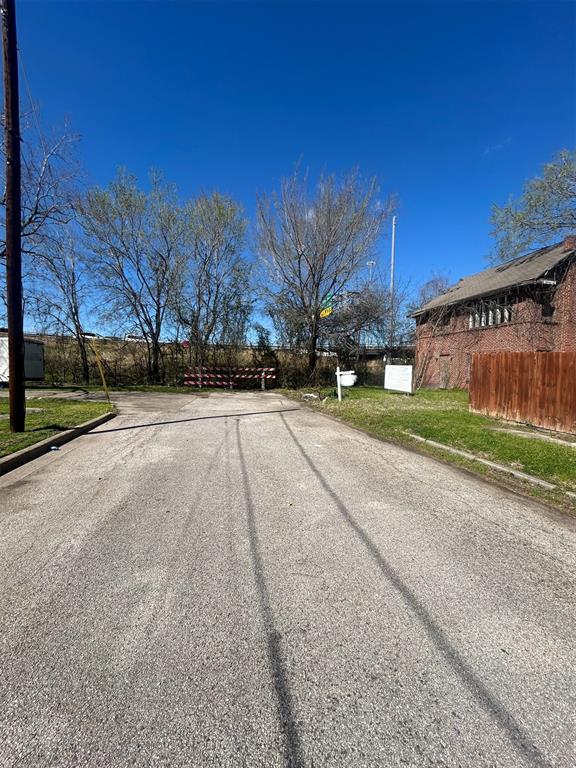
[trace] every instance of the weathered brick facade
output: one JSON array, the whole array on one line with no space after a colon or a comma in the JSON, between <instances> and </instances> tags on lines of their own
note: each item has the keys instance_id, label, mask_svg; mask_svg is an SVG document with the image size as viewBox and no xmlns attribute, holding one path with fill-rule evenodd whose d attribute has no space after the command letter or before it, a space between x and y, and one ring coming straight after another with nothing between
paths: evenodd
<instances>
[{"instance_id":1,"label":"weathered brick facade","mask_svg":"<svg viewBox=\"0 0 576 768\"><path fill-rule=\"evenodd\" d=\"M482 300L482 295L458 304L436 308L432 311L416 316L416 379L420 386L431 387L468 388L472 353L507 351L576 351L576 257L572 256L560 265L554 273L555 285L550 281L517 286L507 289L506 321L499 319L504 317L504 310L496 309L482 315L482 327L472 327L479 317L475 312L475 301Z\"/></svg>"}]
</instances>

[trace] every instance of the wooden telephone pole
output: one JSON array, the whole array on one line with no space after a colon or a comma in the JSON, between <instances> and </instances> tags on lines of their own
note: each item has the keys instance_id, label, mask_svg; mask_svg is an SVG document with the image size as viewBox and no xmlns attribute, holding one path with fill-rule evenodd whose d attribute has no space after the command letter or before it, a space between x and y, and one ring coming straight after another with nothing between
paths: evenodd
<instances>
[{"instance_id":1,"label":"wooden telephone pole","mask_svg":"<svg viewBox=\"0 0 576 768\"><path fill-rule=\"evenodd\" d=\"M18 69L15 8L15 0L1 0L4 83L4 106L6 169L6 264L9 364L10 428L12 432L23 432L25 427L24 351L21 253L21 180Z\"/></svg>"}]
</instances>

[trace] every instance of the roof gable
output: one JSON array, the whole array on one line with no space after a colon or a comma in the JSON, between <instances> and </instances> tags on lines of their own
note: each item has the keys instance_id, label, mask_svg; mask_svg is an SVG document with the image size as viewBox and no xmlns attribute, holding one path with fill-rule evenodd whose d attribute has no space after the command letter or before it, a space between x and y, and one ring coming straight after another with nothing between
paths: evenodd
<instances>
[{"instance_id":1,"label":"roof gable","mask_svg":"<svg viewBox=\"0 0 576 768\"><path fill-rule=\"evenodd\" d=\"M576 253L574 243L567 238L565 241L539 249L525 255L475 274L461 279L444 293L428 302L411 315L416 316L438 307L455 305L467 300L504 291L513 287L531 283L541 278L560 263Z\"/></svg>"}]
</instances>

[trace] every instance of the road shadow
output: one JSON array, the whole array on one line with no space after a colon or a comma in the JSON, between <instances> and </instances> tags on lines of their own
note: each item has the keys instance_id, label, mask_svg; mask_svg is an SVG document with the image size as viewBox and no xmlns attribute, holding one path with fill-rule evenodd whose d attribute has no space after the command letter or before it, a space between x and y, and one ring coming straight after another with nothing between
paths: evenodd
<instances>
[{"instance_id":1,"label":"road shadow","mask_svg":"<svg viewBox=\"0 0 576 768\"><path fill-rule=\"evenodd\" d=\"M446 634L414 592L402 579L382 554L370 536L356 521L347 508L309 456L289 425L282 413L281 418L296 447L326 493L330 497L343 519L362 543L366 550L388 582L398 591L407 606L420 622L432 642L478 702L499 726L517 751L529 764L538 768L553 768L552 764L536 747L528 734L501 702L485 685L455 648Z\"/></svg>"},{"instance_id":2,"label":"road shadow","mask_svg":"<svg viewBox=\"0 0 576 768\"><path fill-rule=\"evenodd\" d=\"M263 561L256 523L254 507L240 432L240 421L236 420L236 438L246 505L247 527L255 581L257 589L260 610L266 634L268 660L275 691L278 721L284 738L285 754L285 764L290 768L304 768L304 761L302 747L295 718L295 710L282 650L280 635L276 628L274 615L269 592L265 578Z\"/></svg>"},{"instance_id":3,"label":"road shadow","mask_svg":"<svg viewBox=\"0 0 576 768\"><path fill-rule=\"evenodd\" d=\"M95 430L88 433L89 435L94 436L111 433L151 427L185 423L203 420L222 419L238 417L261 415L282 413L291 411L300 410L299 408L289 408L287 409L280 409L256 412L246 412L227 414L220 414L204 416L191 417L182 419L168 420L118 427L101 430Z\"/></svg>"}]
</instances>

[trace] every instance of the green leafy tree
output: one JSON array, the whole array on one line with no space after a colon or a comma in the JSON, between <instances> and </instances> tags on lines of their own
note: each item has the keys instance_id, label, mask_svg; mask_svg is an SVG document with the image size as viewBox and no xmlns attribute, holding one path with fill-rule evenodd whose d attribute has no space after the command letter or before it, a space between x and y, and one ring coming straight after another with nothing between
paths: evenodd
<instances>
[{"instance_id":1,"label":"green leafy tree","mask_svg":"<svg viewBox=\"0 0 576 768\"><path fill-rule=\"evenodd\" d=\"M551 162L544 165L542 175L527 182L519 199L511 199L503 206L493 205L491 217L492 233L496 241L495 249L491 256L491 260L497 263L511 259L531 249L550 244L566 235L576 233L576 151L562 150Z\"/></svg>"}]
</instances>

